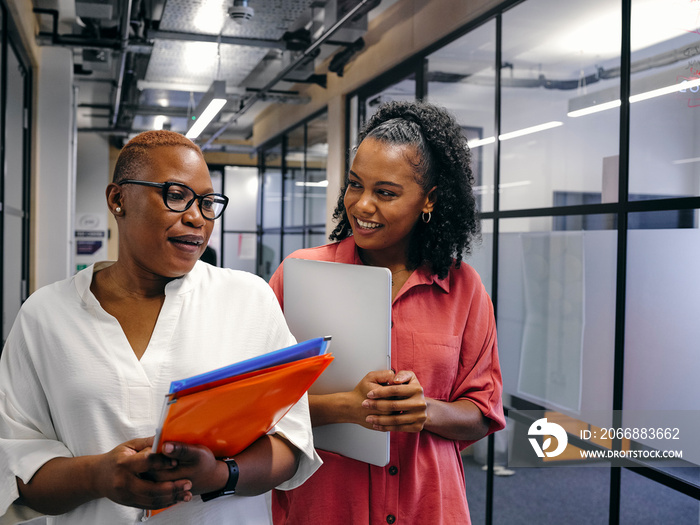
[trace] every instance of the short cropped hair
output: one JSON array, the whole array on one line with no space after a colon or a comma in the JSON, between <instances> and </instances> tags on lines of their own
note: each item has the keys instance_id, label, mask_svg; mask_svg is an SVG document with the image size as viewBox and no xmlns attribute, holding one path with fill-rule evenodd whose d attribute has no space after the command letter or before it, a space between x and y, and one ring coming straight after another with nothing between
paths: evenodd
<instances>
[{"instance_id":1,"label":"short cropped hair","mask_svg":"<svg viewBox=\"0 0 700 525\"><path fill-rule=\"evenodd\" d=\"M186 147L195 151L203 158L203 155L200 148L182 134L167 130L153 130L141 133L129 141L122 149L117 160L114 171L112 182L117 183L126 179L139 179L139 173L148 161L149 151L158 147L181 146Z\"/></svg>"},{"instance_id":2,"label":"short cropped hair","mask_svg":"<svg viewBox=\"0 0 700 525\"><path fill-rule=\"evenodd\" d=\"M360 132L358 145L368 137L388 144L415 146L419 159L413 166L416 181L426 193L436 186L436 202L428 225L419 219L410 241L408 251L408 265L414 268L426 263L432 273L441 278L446 278L451 266L459 267L464 256L470 253L473 243L480 241L480 225L476 199L473 192L474 177L470 166L471 156L465 135L453 116L443 108L421 101L396 101L382 104ZM338 223L329 238L333 241L341 240L353 234L344 205L344 195L348 186L348 176L341 190L333 217Z\"/></svg>"}]
</instances>

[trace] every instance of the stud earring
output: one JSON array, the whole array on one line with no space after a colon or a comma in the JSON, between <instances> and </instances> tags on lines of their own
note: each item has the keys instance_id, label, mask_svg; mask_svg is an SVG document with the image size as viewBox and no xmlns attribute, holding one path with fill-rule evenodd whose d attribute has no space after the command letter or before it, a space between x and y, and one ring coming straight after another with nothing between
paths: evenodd
<instances>
[{"instance_id":1,"label":"stud earring","mask_svg":"<svg viewBox=\"0 0 700 525\"><path fill-rule=\"evenodd\" d=\"M115 210L116 213L119 214L122 212L122 208L120 207L116 207Z\"/></svg>"}]
</instances>

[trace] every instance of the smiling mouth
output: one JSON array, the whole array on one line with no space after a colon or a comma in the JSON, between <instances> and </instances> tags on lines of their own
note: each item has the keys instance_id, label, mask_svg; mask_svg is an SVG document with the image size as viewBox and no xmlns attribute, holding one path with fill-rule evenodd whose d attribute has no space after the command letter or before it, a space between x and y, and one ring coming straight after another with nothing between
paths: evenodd
<instances>
[{"instance_id":1,"label":"smiling mouth","mask_svg":"<svg viewBox=\"0 0 700 525\"><path fill-rule=\"evenodd\" d=\"M173 242L187 245L196 246L200 246L204 243L203 239L199 238L171 238L170 241Z\"/></svg>"},{"instance_id":2,"label":"smiling mouth","mask_svg":"<svg viewBox=\"0 0 700 525\"><path fill-rule=\"evenodd\" d=\"M377 223L363 221L356 217L355 218L355 219L358 225L359 226L364 229L376 229L382 227L382 225Z\"/></svg>"}]
</instances>

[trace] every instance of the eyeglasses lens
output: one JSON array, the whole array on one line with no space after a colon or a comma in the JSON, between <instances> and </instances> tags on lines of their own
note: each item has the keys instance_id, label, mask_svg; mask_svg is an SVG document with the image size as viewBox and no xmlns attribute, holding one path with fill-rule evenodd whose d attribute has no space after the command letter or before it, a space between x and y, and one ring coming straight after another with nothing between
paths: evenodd
<instances>
[{"instance_id":1,"label":"eyeglasses lens","mask_svg":"<svg viewBox=\"0 0 700 525\"><path fill-rule=\"evenodd\" d=\"M168 187L166 194L166 204L169 209L180 212L184 211L190 207L196 197L192 190L186 187L177 185L172 185ZM210 194L202 197L199 205L202 215L209 219L215 219L219 217L225 208L226 201L218 195Z\"/></svg>"},{"instance_id":2,"label":"eyeglasses lens","mask_svg":"<svg viewBox=\"0 0 700 525\"><path fill-rule=\"evenodd\" d=\"M201 200L200 207L202 214L206 217L210 219L215 219L219 217L224 210L226 204L224 200L219 197L214 195L209 195L211 196L206 196Z\"/></svg>"}]
</instances>

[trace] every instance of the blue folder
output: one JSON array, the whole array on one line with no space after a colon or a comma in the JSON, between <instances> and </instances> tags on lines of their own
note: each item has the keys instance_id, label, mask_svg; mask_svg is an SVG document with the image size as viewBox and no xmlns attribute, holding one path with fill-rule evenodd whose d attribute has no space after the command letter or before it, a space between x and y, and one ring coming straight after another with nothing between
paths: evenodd
<instances>
[{"instance_id":1,"label":"blue folder","mask_svg":"<svg viewBox=\"0 0 700 525\"><path fill-rule=\"evenodd\" d=\"M324 354L330 344L331 336L311 339L297 344L223 367L212 371L171 382L169 394L173 394L183 390L217 381L223 379L242 374L288 363L306 358Z\"/></svg>"}]
</instances>

